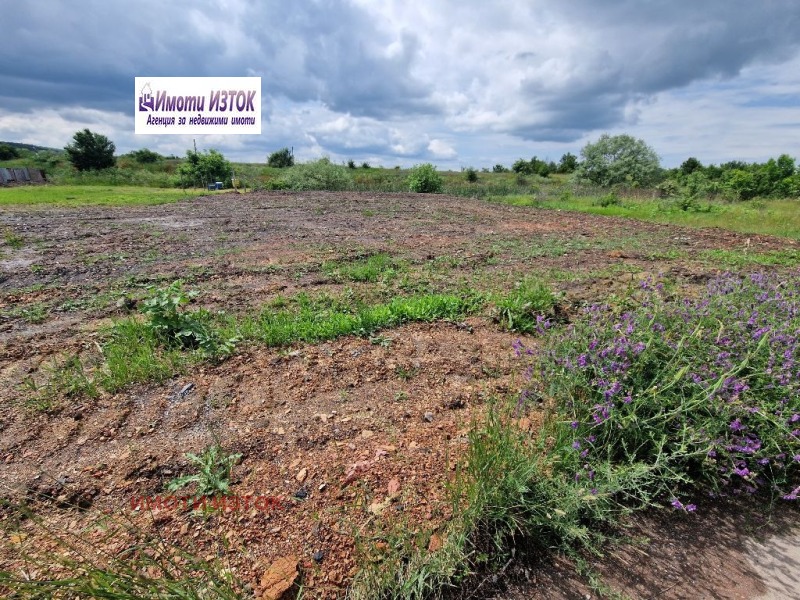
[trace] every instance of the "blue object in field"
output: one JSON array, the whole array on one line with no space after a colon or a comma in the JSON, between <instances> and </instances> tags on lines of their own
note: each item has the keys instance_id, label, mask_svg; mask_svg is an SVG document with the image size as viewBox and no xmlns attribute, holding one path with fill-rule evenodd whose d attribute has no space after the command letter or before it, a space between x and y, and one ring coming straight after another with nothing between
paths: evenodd
<instances>
[{"instance_id":1,"label":"blue object in field","mask_svg":"<svg viewBox=\"0 0 800 600\"><path fill-rule=\"evenodd\" d=\"M215 184L211 183L212 184L208 184L208 190L216 190L217 188Z\"/></svg>"},{"instance_id":2,"label":"blue object in field","mask_svg":"<svg viewBox=\"0 0 800 600\"><path fill-rule=\"evenodd\" d=\"M216 184L216 188L217 190L221 190L223 187L223 182L217 181Z\"/></svg>"}]
</instances>

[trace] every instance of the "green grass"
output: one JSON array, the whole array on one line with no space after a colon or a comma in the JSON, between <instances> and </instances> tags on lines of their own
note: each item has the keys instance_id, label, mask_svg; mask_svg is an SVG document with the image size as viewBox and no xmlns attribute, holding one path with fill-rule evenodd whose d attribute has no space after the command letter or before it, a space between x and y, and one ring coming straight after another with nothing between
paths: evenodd
<instances>
[{"instance_id":1,"label":"green grass","mask_svg":"<svg viewBox=\"0 0 800 600\"><path fill-rule=\"evenodd\" d=\"M342 261L332 261L322 264L322 271L328 276L338 280L375 283L380 280L387 281L391 280L400 272L405 271L405 265L400 261L394 259L386 253L380 253L348 262Z\"/></svg>"},{"instance_id":2,"label":"green grass","mask_svg":"<svg viewBox=\"0 0 800 600\"><path fill-rule=\"evenodd\" d=\"M311 299L303 297L296 298L291 308L264 307L257 315L217 315L206 324L209 335L224 339L256 343L271 347L279 347L298 342L317 342L352 334L364 336L384 328L396 326L408 322L429 322L446 319L459 319L480 309L483 305L481 298L439 294L394 298L390 302L363 306L336 299ZM97 384L112 393L134 383L163 381L202 361L215 358L203 350L164 344L164 340L148 322L137 317L130 317L119 321L108 331L103 349L104 363L95 377Z\"/></svg>"},{"instance_id":3,"label":"green grass","mask_svg":"<svg viewBox=\"0 0 800 600\"><path fill-rule=\"evenodd\" d=\"M18 205L55 206L63 207L82 206L110 206L155 205L175 202L204 195L215 195L223 192L211 192L195 189L175 189L136 187L57 185L44 185L42 186L25 186L0 188L0 206Z\"/></svg>"},{"instance_id":4,"label":"green grass","mask_svg":"<svg viewBox=\"0 0 800 600\"><path fill-rule=\"evenodd\" d=\"M527 206L583 212L600 215L631 218L640 220L694 227L718 227L744 233L776 235L800 240L800 203L794 199L732 202L714 201L701 201L698 205L699 210L681 210L676 203L666 200L622 198L619 204L599 206L597 197L576 197L565 195L560 198L539 199L533 196L493 196L490 201L519 206Z\"/></svg>"},{"instance_id":5,"label":"green grass","mask_svg":"<svg viewBox=\"0 0 800 600\"><path fill-rule=\"evenodd\" d=\"M775 266L794 267L800 265L800 250L791 249L756 253L743 250L729 250L713 249L700 252L700 257L714 264L719 264L729 267L739 268L756 266Z\"/></svg>"}]
</instances>

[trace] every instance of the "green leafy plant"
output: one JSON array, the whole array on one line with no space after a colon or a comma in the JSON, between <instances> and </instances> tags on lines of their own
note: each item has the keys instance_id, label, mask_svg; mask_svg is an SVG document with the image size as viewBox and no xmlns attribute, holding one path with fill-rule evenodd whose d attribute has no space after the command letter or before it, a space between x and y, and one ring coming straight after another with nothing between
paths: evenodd
<instances>
[{"instance_id":1,"label":"green leafy plant","mask_svg":"<svg viewBox=\"0 0 800 600\"><path fill-rule=\"evenodd\" d=\"M199 470L195 473L174 479L167 484L167 490L173 492L178 490L192 483L196 483L196 494L203 496L208 496L228 493L230 486L231 468L242 458L241 454L226 454L219 444L213 444L207 448L199 455L188 453L184 456Z\"/></svg>"},{"instance_id":2,"label":"green leafy plant","mask_svg":"<svg viewBox=\"0 0 800 600\"><path fill-rule=\"evenodd\" d=\"M443 186L443 182L441 177L436 171L435 167L429 163L425 163L412 168L408 176L407 181L410 191L417 193L441 193Z\"/></svg>"},{"instance_id":3,"label":"green leafy plant","mask_svg":"<svg viewBox=\"0 0 800 600\"><path fill-rule=\"evenodd\" d=\"M522 333L533 333L538 331L545 316L551 314L556 303L556 297L550 288L541 280L534 278L527 278L519 282L509 294L500 298L496 302L495 320L504 328Z\"/></svg>"},{"instance_id":4,"label":"green leafy plant","mask_svg":"<svg viewBox=\"0 0 800 600\"><path fill-rule=\"evenodd\" d=\"M182 280L177 280L165 288L149 288L151 296L143 301L141 310L149 318L147 325L166 346L178 346L191 349L198 348L208 355L214 357L223 357L232 354L237 341L236 337L224 338L218 335L211 327L211 315L207 310L186 311L182 308L198 295L196 291L183 292Z\"/></svg>"},{"instance_id":5,"label":"green leafy plant","mask_svg":"<svg viewBox=\"0 0 800 600\"><path fill-rule=\"evenodd\" d=\"M478 181L478 175L477 170L469 166L464 172L466 180L471 183L474 183Z\"/></svg>"}]
</instances>

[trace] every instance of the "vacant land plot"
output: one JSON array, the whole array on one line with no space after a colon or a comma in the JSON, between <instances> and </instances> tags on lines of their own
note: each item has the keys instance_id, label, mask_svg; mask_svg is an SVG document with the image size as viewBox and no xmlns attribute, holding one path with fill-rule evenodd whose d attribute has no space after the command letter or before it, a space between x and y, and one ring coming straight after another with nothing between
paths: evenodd
<instances>
[{"instance_id":1,"label":"vacant land plot","mask_svg":"<svg viewBox=\"0 0 800 600\"><path fill-rule=\"evenodd\" d=\"M137 531L157 531L161 538L192 546L201 557L225 563L257 593L263 592L265 570L280 557L296 557L302 567L306 597L337 597L365 562L379 562L400 532L412 532L416 546L434 548L453 508L448 491L471 427L482 420L490 399L518 393L525 383L511 345L520 336L530 348L538 342L503 311L504 302L532 278L548 283L555 293L551 316L566 321L586 302L620 300L648 277L664 282L671 293L691 296L711 277L729 269L793 267L797 263L794 240L690 228L432 195L273 192L217 195L152 206L100 207L4 206L0 226L5 235L0 262L0 494L14 501L26 499L48 526L115 553L132 546L134 533L98 523L99 516L136 523ZM113 365L108 345L115 321L137 322L136 304L178 279L198 293L190 308L206 309L236 346L227 359L178 352L151 359L125 354ZM279 498L280 505L207 513L176 510L136 511L137 499L161 495L170 481L194 471L185 453L199 454L213 443L240 456L232 471L230 494ZM56 551L56 541L34 526L34 520L22 527L12 545ZM271 315L306 316L276 333ZM535 409L523 426L536 428ZM10 566L15 558L7 549L3 560Z\"/></svg>"}]
</instances>

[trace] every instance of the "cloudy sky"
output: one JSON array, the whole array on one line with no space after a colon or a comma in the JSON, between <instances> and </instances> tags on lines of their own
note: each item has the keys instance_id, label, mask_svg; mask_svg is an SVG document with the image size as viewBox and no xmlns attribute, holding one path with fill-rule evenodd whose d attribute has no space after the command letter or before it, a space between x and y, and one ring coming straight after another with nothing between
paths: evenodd
<instances>
[{"instance_id":1,"label":"cloudy sky","mask_svg":"<svg viewBox=\"0 0 800 600\"><path fill-rule=\"evenodd\" d=\"M763 160L785 152L800 159L800 0L527 0L508 1L436 0L281 0L93 0L0 2L3 23L0 49L0 139L62 148L84 126L111 137L120 153L143 147L183 156L192 138L133 135L134 76L262 76L262 134L258 136L199 136L198 148L217 148L233 159L263 162L270 151L291 145L300 161L322 156L389 166L433 162L441 168L486 167L533 156L555 160L605 133L628 133L647 141L670 167L693 155L705 163L732 160Z\"/></svg>"}]
</instances>

